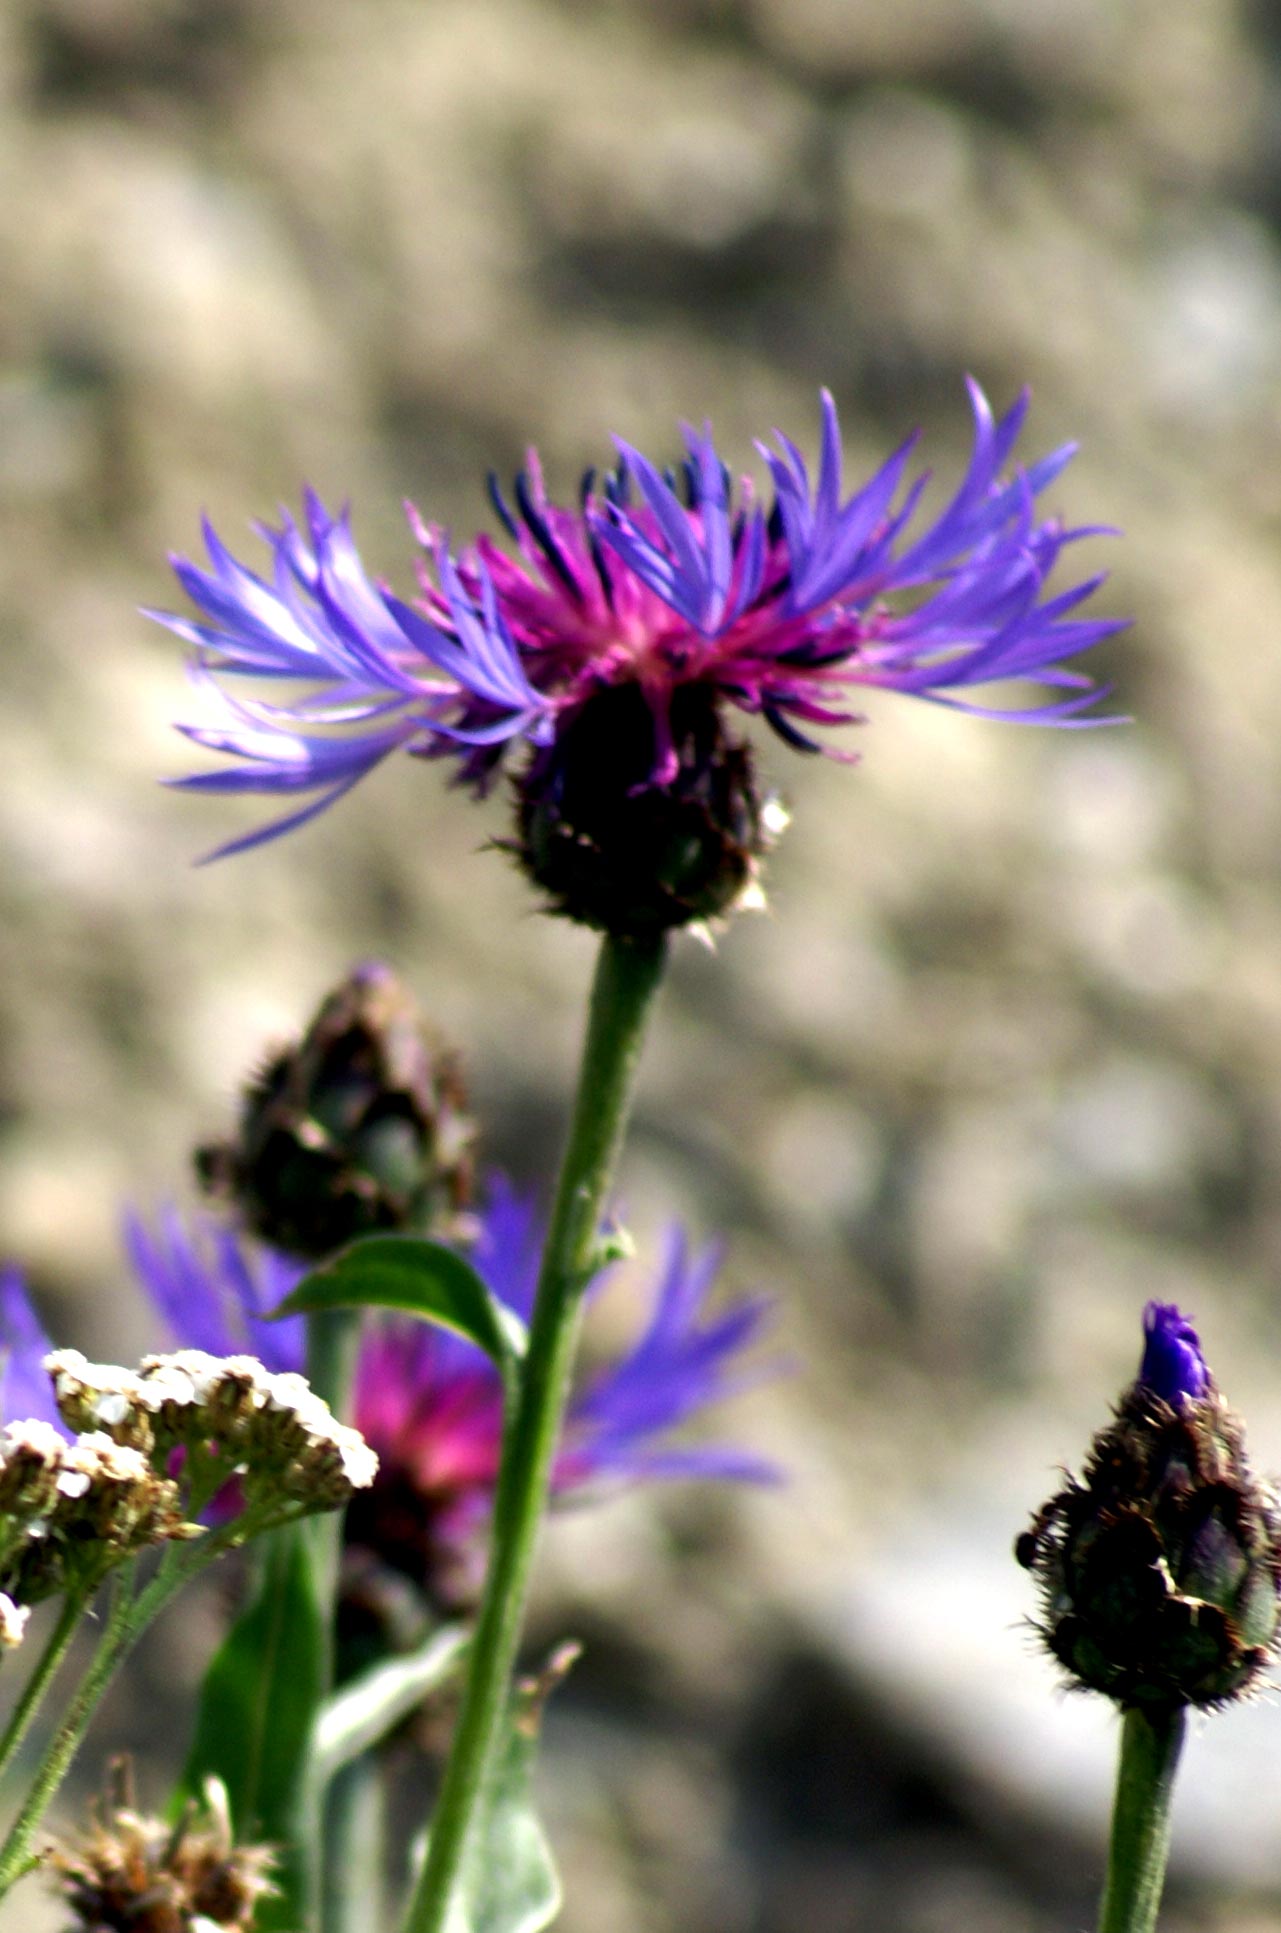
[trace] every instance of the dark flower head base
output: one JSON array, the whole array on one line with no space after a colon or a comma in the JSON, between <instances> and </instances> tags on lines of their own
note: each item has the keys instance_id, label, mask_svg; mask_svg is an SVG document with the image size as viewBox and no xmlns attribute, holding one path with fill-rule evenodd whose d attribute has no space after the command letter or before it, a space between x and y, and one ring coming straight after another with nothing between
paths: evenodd
<instances>
[{"instance_id":1,"label":"dark flower head base","mask_svg":"<svg viewBox=\"0 0 1281 1933\"><path fill-rule=\"evenodd\" d=\"M736 490L707 430L686 432L686 458L661 474L637 449L619 441L617 469L600 481L589 472L576 509L551 503L532 453L508 503L495 485L491 496L515 554L484 535L455 554L442 529L409 514L426 556L412 603L366 577L348 521L307 493L304 523L261 528L273 565L265 578L240 565L206 523L207 569L177 558L173 568L200 617L152 613L197 650L191 673L208 715L179 729L235 764L175 781L187 789L302 799L299 807L219 849L218 856L265 842L315 817L394 751L452 760L458 780L483 793L508 755L519 754L517 850L558 909L614 932L648 931L725 910L743 893L765 842L749 756L726 722L731 709L762 718L794 749L824 750L815 733L861 723L858 689L878 686L985 716L1064 726L1097 723L1098 687L1068 662L1120 628L1122 621L1079 616L1099 577L1045 594L1062 550L1095 530L1040 518L1036 502L1072 457L1070 444L1020 470L1008 469L1027 409L1026 393L998 421L973 383L974 445L957 491L931 523L919 516L927 474L906 480L913 438L846 499L836 409L824 394L818 476L786 437L762 452L774 492L767 511L745 479ZM617 890L618 859L657 872ZM272 696L232 695L230 679L273 688ZM980 702L975 692L1005 687L1005 702ZM1007 695L1031 687L1030 703Z\"/></svg>"},{"instance_id":2,"label":"dark flower head base","mask_svg":"<svg viewBox=\"0 0 1281 1933\"><path fill-rule=\"evenodd\" d=\"M1184 1705L1219 1706L1257 1687L1276 1647L1281 1616L1281 1517L1275 1492L1249 1472L1241 1422L1223 1401L1207 1368L1193 1324L1173 1306L1151 1303L1144 1313L1145 1347L1139 1377L1120 1400L1115 1420L1095 1437L1082 1479L1069 1478L1016 1543L1016 1555L1041 1583L1044 1613L1037 1629L1075 1683L1111 1696L1122 1706L1157 1712Z\"/></svg>"},{"instance_id":3,"label":"dark flower head base","mask_svg":"<svg viewBox=\"0 0 1281 1933\"><path fill-rule=\"evenodd\" d=\"M516 782L518 838L508 843L530 878L548 894L549 909L601 930L637 937L721 916L758 895L758 863L786 818L781 809L757 790L751 749L728 732L712 687L690 685L673 693L668 721L677 770L669 785L653 785L648 777L653 755L653 717L637 685L604 688L585 703L551 745L534 753Z\"/></svg>"}]
</instances>

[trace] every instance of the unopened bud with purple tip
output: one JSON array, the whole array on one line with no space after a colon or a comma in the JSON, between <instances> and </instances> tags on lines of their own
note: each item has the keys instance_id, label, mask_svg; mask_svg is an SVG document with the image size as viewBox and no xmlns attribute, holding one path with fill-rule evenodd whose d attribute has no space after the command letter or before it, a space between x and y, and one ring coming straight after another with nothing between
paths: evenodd
<instances>
[{"instance_id":1,"label":"unopened bud with purple tip","mask_svg":"<svg viewBox=\"0 0 1281 1933\"><path fill-rule=\"evenodd\" d=\"M1125 1708L1164 1709L1221 1705L1256 1687L1277 1646L1281 1619L1281 1511L1274 1489L1253 1477L1246 1460L1243 1425L1220 1395L1206 1364L1195 1326L1173 1305L1150 1302L1144 1312L1145 1345L1138 1378L1122 1395L1114 1421L1096 1436L1083 1473L1050 1499L1015 1545L1017 1558L1041 1583L1044 1610L1038 1628L1051 1652L1081 1686L1105 1692Z\"/></svg>"},{"instance_id":2,"label":"unopened bud with purple tip","mask_svg":"<svg viewBox=\"0 0 1281 1933\"><path fill-rule=\"evenodd\" d=\"M1198 1401L1206 1395L1211 1379L1201 1349L1199 1337L1190 1319L1182 1314L1176 1306L1151 1301L1146 1305L1143 1318L1145 1345L1138 1378L1139 1384L1176 1409L1186 1401Z\"/></svg>"},{"instance_id":3,"label":"unopened bud with purple tip","mask_svg":"<svg viewBox=\"0 0 1281 1933\"><path fill-rule=\"evenodd\" d=\"M390 967L372 961L356 968L326 997L301 1040L276 1050L245 1090L236 1134L197 1151L197 1172L209 1193L232 1204L246 1227L286 1255L321 1259L363 1234L411 1229L455 1237L466 1230L475 1127L468 1113L459 1057L436 1034Z\"/></svg>"}]
</instances>

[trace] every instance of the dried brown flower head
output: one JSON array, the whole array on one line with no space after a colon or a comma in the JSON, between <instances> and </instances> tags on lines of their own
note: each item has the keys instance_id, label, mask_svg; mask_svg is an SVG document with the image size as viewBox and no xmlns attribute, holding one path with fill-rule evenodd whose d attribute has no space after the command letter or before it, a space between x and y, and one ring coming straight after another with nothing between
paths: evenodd
<instances>
[{"instance_id":1,"label":"dried brown flower head","mask_svg":"<svg viewBox=\"0 0 1281 1933\"><path fill-rule=\"evenodd\" d=\"M275 1855L265 1846L236 1846L233 1842L225 1789L218 1780L207 1780L202 1804L189 1804L176 1826L134 1808L130 1762L123 1758L111 1762L105 1795L91 1805L88 1830L54 1843L45 1859L56 1888L73 1915L67 1933L249 1933L259 1900L274 1890L269 1874Z\"/></svg>"}]
</instances>

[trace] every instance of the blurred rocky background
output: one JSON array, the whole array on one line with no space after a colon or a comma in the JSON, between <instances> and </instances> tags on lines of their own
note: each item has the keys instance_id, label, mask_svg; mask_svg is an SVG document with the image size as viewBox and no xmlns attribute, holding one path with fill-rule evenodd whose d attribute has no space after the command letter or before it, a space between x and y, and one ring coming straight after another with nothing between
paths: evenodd
<instances>
[{"instance_id":1,"label":"blurred rocky background","mask_svg":"<svg viewBox=\"0 0 1281 1933\"><path fill-rule=\"evenodd\" d=\"M1260 1462L1281 1467L1281 32L1257 0L263 0L10 0L0 12L0 587L5 678L0 767L0 1244L29 1267L58 1339L117 1355L151 1340L117 1255L118 1207L186 1191L185 1146L224 1127L240 1073L361 954L386 954L467 1050L493 1158L524 1180L545 1179L570 1080L591 942L532 914L523 882L482 844L502 823L402 759L301 836L206 872L189 863L251 818L156 788L189 758L168 727L186 696L173 643L135 612L174 599L164 553L194 550L202 507L232 541L307 480L352 503L368 561L406 586L405 495L463 535L488 519L481 481L536 441L559 492L621 432L659 455L683 418L710 418L733 461L776 424L812 449L820 383L836 391L853 466L869 467L915 422L943 479L965 459L967 368L1003 403L1034 385L1029 455L1075 436L1082 454L1052 493L1068 517L1125 529L1090 546L1134 632L1105 649L1131 729L1051 735L967 721L874 693L857 771L766 749L796 818L770 869L772 912L734 927L713 957L685 943L649 1050L623 1196L647 1253L670 1212L729 1237L728 1283L772 1288L791 1375L743 1399L722 1425L787 1466L786 1488L741 1498L672 1490L563 1520L548 1538L535 1642L575 1630L589 1649L551 1719L545 1790L568 1881L565 1933L1061 1933L1090 1924L1111 1770L1111 1717L1060 1694L1020 1623L1033 1601L1008 1544L1135 1367L1141 1303L1154 1293L1195 1311L1221 1382L1248 1413ZM1258 1933L1281 1926L1281 1710L1220 1717L1191 1740L1169 1933ZM211 1601L172 1617L97 1733L137 1744L151 1799L179 1750ZM5 1927L52 1924L20 1894Z\"/></svg>"}]
</instances>

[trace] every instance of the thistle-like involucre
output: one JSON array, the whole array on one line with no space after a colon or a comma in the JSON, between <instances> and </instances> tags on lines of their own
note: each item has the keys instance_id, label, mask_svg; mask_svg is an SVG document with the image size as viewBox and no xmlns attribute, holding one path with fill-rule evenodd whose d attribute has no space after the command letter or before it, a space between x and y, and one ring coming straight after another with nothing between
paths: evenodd
<instances>
[{"instance_id":1,"label":"thistle-like involucre","mask_svg":"<svg viewBox=\"0 0 1281 1933\"><path fill-rule=\"evenodd\" d=\"M1050 1650L1077 1683L1149 1712L1185 1705L1218 1706L1256 1687L1277 1644L1281 1617L1281 1512L1273 1489L1254 1478L1246 1461L1242 1424L1221 1398L1204 1360L1196 1329L1176 1307L1153 1302L1144 1311L1145 1348L1138 1378L1122 1396L1114 1421L1096 1436L1083 1474L1050 1499L1016 1545L1016 1555L1041 1583L1044 1606L1038 1628Z\"/></svg>"},{"instance_id":2,"label":"thistle-like involucre","mask_svg":"<svg viewBox=\"0 0 1281 1933\"><path fill-rule=\"evenodd\" d=\"M459 1057L438 1039L393 971L379 961L355 968L326 998L301 1039L275 1051L245 1089L236 1135L198 1150L196 1168L211 1194L232 1202L245 1225L275 1249L308 1259L323 1259L362 1234L400 1229L456 1234L470 1193L474 1124L468 1115Z\"/></svg>"},{"instance_id":3,"label":"thistle-like involucre","mask_svg":"<svg viewBox=\"0 0 1281 1933\"><path fill-rule=\"evenodd\" d=\"M1026 393L998 420L973 383L974 447L960 486L931 522L919 515L927 476L907 477L913 437L846 498L837 410L825 393L817 477L787 437L762 450L774 496L767 509L746 479L735 489L708 429L685 431L686 456L667 472L619 439L617 467L600 481L589 471L575 509L551 503L532 452L508 503L495 484L490 494L512 548L482 536L455 554L443 529L410 515L425 556L411 601L367 578L348 521L307 493L304 521L260 530L272 557L264 578L240 564L206 523L207 569L177 558L173 568L200 616L152 613L196 648L192 670L206 716L179 729L235 764L176 781L188 789L303 799L301 806L219 849L226 854L280 835L318 814L394 751L453 759L458 778L483 793L510 752L519 751L514 849L555 910L618 934L642 935L720 914L755 891L756 867L776 825L731 714L759 715L793 748L822 750L814 731L862 723L857 692L879 686L975 713L1045 724L1083 724L1101 692L1068 662L1121 627L1119 620L1079 615L1099 577L1046 591L1061 552L1091 530L1040 516L1037 501L1074 454L1069 444L1021 469L1009 467L1027 408Z\"/></svg>"}]
</instances>

